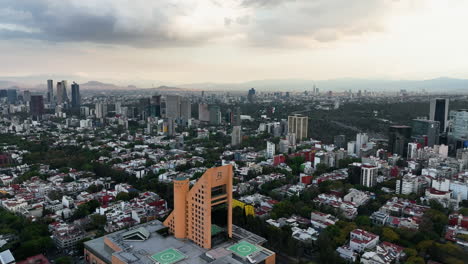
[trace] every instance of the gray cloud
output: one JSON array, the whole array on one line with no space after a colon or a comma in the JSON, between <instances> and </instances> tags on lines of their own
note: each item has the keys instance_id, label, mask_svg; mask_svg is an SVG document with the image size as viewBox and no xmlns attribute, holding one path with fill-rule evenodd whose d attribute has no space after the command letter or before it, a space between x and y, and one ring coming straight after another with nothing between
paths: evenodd
<instances>
[{"instance_id":1,"label":"gray cloud","mask_svg":"<svg viewBox=\"0 0 468 264\"><path fill-rule=\"evenodd\" d=\"M16 39L27 38L58 42L88 42L108 44L119 44L140 47L150 47L196 45L231 34L244 34L248 42L257 45L281 45L289 38L304 38L322 42L335 40L348 35L354 35L381 30L380 22L385 12L386 5L390 0L233 0L186 0L182 1L168 0L149 1L139 0L128 1L118 0L20 0L0 0L0 39ZM249 14L241 13L232 17L219 16L219 27L190 25L183 28L175 22L180 18L189 20L198 1L210 4L215 7L247 10ZM1 24L17 26L4 28ZM232 26L236 21L236 27Z\"/></svg>"}]
</instances>

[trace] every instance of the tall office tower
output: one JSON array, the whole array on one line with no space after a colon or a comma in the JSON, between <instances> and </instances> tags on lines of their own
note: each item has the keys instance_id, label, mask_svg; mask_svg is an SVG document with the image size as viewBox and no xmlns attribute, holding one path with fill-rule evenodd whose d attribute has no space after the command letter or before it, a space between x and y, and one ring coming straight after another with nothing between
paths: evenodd
<instances>
[{"instance_id":1,"label":"tall office tower","mask_svg":"<svg viewBox=\"0 0 468 264\"><path fill-rule=\"evenodd\" d=\"M42 95L33 95L31 96L30 105L30 114L32 115L33 119L40 120L44 112L44 100Z\"/></svg>"},{"instance_id":2,"label":"tall office tower","mask_svg":"<svg viewBox=\"0 0 468 264\"><path fill-rule=\"evenodd\" d=\"M347 144L347 151L348 155L352 155L356 154L356 142L354 141L349 141Z\"/></svg>"},{"instance_id":3,"label":"tall office tower","mask_svg":"<svg viewBox=\"0 0 468 264\"><path fill-rule=\"evenodd\" d=\"M248 101L251 102L251 103L255 101L256 92L254 88L251 88L248 92Z\"/></svg>"},{"instance_id":4,"label":"tall office tower","mask_svg":"<svg viewBox=\"0 0 468 264\"><path fill-rule=\"evenodd\" d=\"M231 138L231 145L234 146L239 146L241 144L242 140L242 135L241 126L234 126L232 131Z\"/></svg>"},{"instance_id":5,"label":"tall office tower","mask_svg":"<svg viewBox=\"0 0 468 264\"><path fill-rule=\"evenodd\" d=\"M389 151L393 153L393 154L397 154L403 157L406 157L407 153L407 148L411 138L411 127L407 126L398 125L396 126L391 126L389 129L389 141L388 143Z\"/></svg>"},{"instance_id":6,"label":"tall office tower","mask_svg":"<svg viewBox=\"0 0 468 264\"><path fill-rule=\"evenodd\" d=\"M450 115L451 125L449 133L448 132L449 137L459 141L468 141L468 109L460 109L458 110L454 110L450 111Z\"/></svg>"},{"instance_id":7,"label":"tall office tower","mask_svg":"<svg viewBox=\"0 0 468 264\"><path fill-rule=\"evenodd\" d=\"M215 125L220 125L221 123L221 114L220 107L218 106L209 106L209 118L210 124Z\"/></svg>"},{"instance_id":8,"label":"tall office tower","mask_svg":"<svg viewBox=\"0 0 468 264\"><path fill-rule=\"evenodd\" d=\"M182 124L186 126L189 125L189 121L191 118L191 103L189 98L185 98L185 97L181 99L180 109L181 115Z\"/></svg>"},{"instance_id":9,"label":"tall office tower","mask_svg":"<svg viewBox=\"0 0 468 264\"><path fill-rule=\"evenodd\" d=\"M153 95L151 99L151 106L150 115L154 117L161 117L161 95Z\"/></svg>"},{"instance_id":10,"label":"tall office tower","mask_svg":"<svg viewBox=\"0 0 468 264\"><path fill-rule=\"evenodd\" d=\"M7 90L3 89L1 90L0 91L0 98L7 98L7 92L8 94Z\"/></svg>"},{"instance_id":11,"label":"tall office tower","mask_svg":"<svg viewBox=\"0 0 468 264\"><path fill-rule=\"evenodd\" d=\"M209 122L210 120L210 113L208 104L204 104L202 103L198 105L198 117L199 121L204 122Z\"/></svg>"},{"instance_id":12,"label":"tall office tower","mask_svg":"<svg viewBox=\"0 0 468 264\"><path fill-rule=\"evenodd\" d=\"M17 90L15 89L8 89L7 92L7 99L9 104L16 104L17 100L18 96L17 98Z\"/></svg>"},{"instance_id":13,"label":"tall office tower","mask_svg":"<svg viewBox=\"0 0 468 264\"><path fill-rule=\"evenodd\" d=\"M71 86L71 95L72 97L71 104L73 108L76 108L80 107L81 103L80 88L78 84L74 82L73 83Z\"/></svg>"},{"instance_id":14,"label":"tall office tower","mask_svg":"<svg viewBox=\"0 0 468 264\"><path fill-rule=\"evenodd\" d=\"M47 101L49 104L53 102L54 98L53 85L53 80L47 80Z\"/></svg>"},{"instance_id":15,"label":"tall office tower","mask_svg":"<svg viewBox=\"0 0 468 264\"><path fill-rule=\"evenodd\" d=\"M64 91L62 82L57 82L56 93L57 104L59 105L64 103L64 99L63 94Z\"/></svg>"},{"instance_id":16,"label":"tall office tower","mask_svg":"<svg viewBox=\"0 0 468 264\"><path fill-rule=\"evenodd\" d=\"M367 144L368 142L368 135L365 133L358 133L356 136L356 155L359 156L360 156L361 152L361 148Z\"/></svg>"},{"instance_id":17,"label":"tall office tower","mask_svg":"<svg viewBox=\"0 0 468 264\"><path fill-rule=\"evenodd\" d=\"M346 136L344 135L338 135L334 137L334 145L338 148L345 148L346 146Z\"/></svg>"},{"instance_id":18,"label":"tall office tower","mask_svg":"<svg viewBox=\"0 0 468 264\"><path fill-rule=\"evenodd\" d=\"M64 103L69 101L68 94L68 81L64 80L62 80L62 87L63 91L62 94L62 98Z\"/></svg>"},{"instance_id":19,"label":"tall office tower","mask_svg":"<svg viewBox=\"0 0 468 264\"><path fill-rule=\"evenodd\" d=\"M116 115L121 115L122 113L122 103L120 102L116 102L114 106L115 107L115 111Z\"/></svg>"},{"instance_id":20,"label":"tall office tower","mask_svg":"<svg viewBox=\"0 0 468 264\"><path fill-rule=\"evenodd\" d=\"M376 185L377 181L377 176L378 168L375 166L370 165L366 164L363 164L361 167L361 173L360 180L360 184L367 187L372 187Z\"/></svg>"},{"instance_id":21,"label":"tall office tower","mask_svg":"<svg viewBox=\"0 0 468 264\"><path fill-rule=\"evenodd\" d=\"M107 115L107 111L108 111L106 103L96 103L95 106L95 114L96 118L105 118Z\"/></svg>"},{"instance_id":22,"label":"tall office tower","mask_svg":"<svg viewBox=\"0 0 468 264\"><path fill-rule=\"evenodd\" d=\"M231 124L234 126L240 126L241 124L241 112L240 107L235 107L233 113L232 112L232 117Z\"/></svg>"},{"instance_id":23,"label":"tall office tower","mask_svg":"<svg viewBox=\"0 0 468 264\"><path fill-rule=\"evenodd\" d=\"M273 142L267 141L266 157L269 158L273 158L275 155L275 144Z\"/></svg>"},{"instance_id":24,"label":"tall office tower","mask_svg":"<svg viewBox=\"0 0 468 264\"><path fill-rule=\"evenodd\" d=\"M180 117L180 111L181 97L177 95L167 95L166 98L166 116L167 118L171 118L175 120L178 120Z\"/></svg>"},{"instance_id":25,"label":"tall office tower","mask_svg":"<svg viewBox=\"0 0 468 264\"><path fill-rule=\"evenodd\" d=\"M412 124L412 138L416 141L424 146L432 147L439 144L440 125L439 121L435 121L424 119L413 119Z\"/></svg>"},{"instance_id":26,"label":"tall office tower","mask_svg":"<svg viewBox=\"0 0 468 264\"><path fill-rule=\"evenodd\" d=\"M448 119L449 99L437 98L433 99L431 99L430 104L430 120L437 121L439 121L440 125L440 133L443 133L447 131L448 121Z\"/></svg>"},{"instance_id":27,"label":"tall office tower","mask_svg":"<svg viewBox=\"0 0 468 264\"><path fill-rule=\"evenodd\" d=\"M31 98L31 92L29 90L25 90L24 92L23 90L23 101L26 102L30 102Z\"/></svg>"},{"instance_id":28,"label":"tall office tower","mask_svg":"<svg viewBox=\"0 0 468 264\"><path fill-rule=\"evenodd\" d=\"M308 138L308 117L296 114L292 116L288 116L288 134L294 133L296 136L297 140L301 141Z\"/></svg>"},{"instance_id":29,"label":"tall office tower","mask_svg":"<svg viewBox=\"0 0 468 264\"><path fill-rule=\"evenodd\" d=\"M200 246L207 249L212 248L212 231L220 227L217 226L222 223L214 223L217 219L212 216L212 210L218 208L223 204L227 213L227 219L223 221L226 227L228 237L232 238L232 199L233 171L232 165L225 166L208 169L196 183L190 189L190 182L188 178L182 177L174 179L174 209L164 222L165 226L169 227L170 232L178 239L188 239Z\"/></svg>"},{"instance_id":30,"label":"tall office tower","mask_svg":"<svg viewBox=\"0 0 468 264\"><path fill-rule=\"evenodd\" d=\"M413 160L417 158L418 143L408 143L408 150L407 157L408 159L412 159Z\"/></svg>"}]
</instances>

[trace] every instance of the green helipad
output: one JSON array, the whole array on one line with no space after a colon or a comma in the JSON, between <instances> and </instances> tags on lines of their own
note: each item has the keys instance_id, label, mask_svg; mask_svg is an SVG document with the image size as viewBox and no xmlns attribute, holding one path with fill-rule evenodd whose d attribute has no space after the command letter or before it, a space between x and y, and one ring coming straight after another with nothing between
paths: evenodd
<instances>
[{"instance_id":1,"label":"green helipad","mask_svg":"<svg viewBox=\"0 0 468 264\"><path fill-rule=\"evenodd\" d=\"M184 254L177 250L172 248L168 249L158 253L151 256L151 259L161 264L172 264L180 261L186 258Z\"/></svg>"},{"instance_id":2,"label":"green helipad","mask_svg":"<svg viewBox=\"0 0 468 264\"><path fill-rule=\"evenodd\" d=\"M227 249L243 257L247 257L247 256L257 252L261 249L250 243L245 241L242 241L238 243L233 245Z\"/></svg>"}]
</instances>

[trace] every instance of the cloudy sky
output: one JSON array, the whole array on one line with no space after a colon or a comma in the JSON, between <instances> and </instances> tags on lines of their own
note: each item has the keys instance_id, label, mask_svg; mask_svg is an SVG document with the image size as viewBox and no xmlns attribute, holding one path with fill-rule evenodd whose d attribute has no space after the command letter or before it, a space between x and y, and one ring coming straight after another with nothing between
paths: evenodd
<instances>
[{"instance_id":1,"label":"cloudy sky","mask_svg":"<svg viewBox=\"0 0 468 264\"><path fill-rule=\"evenodd\" d=\"M468 24L468 0L153 0L0 0L0 76L73 75L92 80L108 80L137 83L157 81L172 83L215 82L238 82L262 79L282 79L291 78L317 80L347 77L362 78L421 79L444 76L468 78L468 35L466 31Z\"/></svg>"}]
</instances>

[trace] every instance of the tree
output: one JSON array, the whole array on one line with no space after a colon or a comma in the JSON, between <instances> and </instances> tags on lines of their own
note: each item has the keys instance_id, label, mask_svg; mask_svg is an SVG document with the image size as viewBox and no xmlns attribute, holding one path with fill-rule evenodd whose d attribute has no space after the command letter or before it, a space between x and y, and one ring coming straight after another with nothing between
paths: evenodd
<instances>
[{"instance_id":1,"label":"tree","mask_svg":"<svg viewBox=\"0 0 468 264\"><path fill-rule=\"evenodd\" d=\"M107 219L105 215L95 214L94 214L90 216L91 222L91 228L94 229L100 229L104 227L106 225Z\"/></svg>"},{"instance_id":2,"label":"tree","mask_svg":"<svg viewBox=\"0 0 468 264\"><path fill-rule=\"evenodd\" d=\"M130 193L125 192L121 192L117 194L116 199L116 200L121 201L130 201L131 199L130 195L128 194Z\"/></svg>"},{"instance_id":3,"label":"tree","mask_svg":"<svg viewBox=\"0 0 468 264\"><path fill-rule=\"evenodd\" d=\"M409 257L407 261L406 260L405 264L425 264L425 262L423 258L418 256L411 256L413 257Z\"/></svg>"},{"instance_id":4,"label":"tree","mask_svg":"<svg viewBox=\"0 0 468 264\"><path fill-rule=\"evenodd\" d=\"M390 228L386 227L385 226L382 230L382 239L386 241L393 242L399 240L399 238L400 238L398 234Z\"/></svg>"},{"instance_id":5,"label":"tree","mask_svg":"<svg viewBox=\"0 0 468 264\"><path fill-rule=\"evenodd\" d=\"M367 227L371 225L371 221L369 217L370 216L362 215L357 217L356 216L355 223L360 227Z\"/></svg>"},{"instance_id":6,"label":"tree","mask_svg":"<svg viewBox=\"0 0 468 264\"><path fill-rule=\"evenodd\" d=\"M55 263L58 264L72 264L73 262L72 258L68 256L64 256L60 257L56 259L55 258Z\"/></svg>"}]
</instances>

